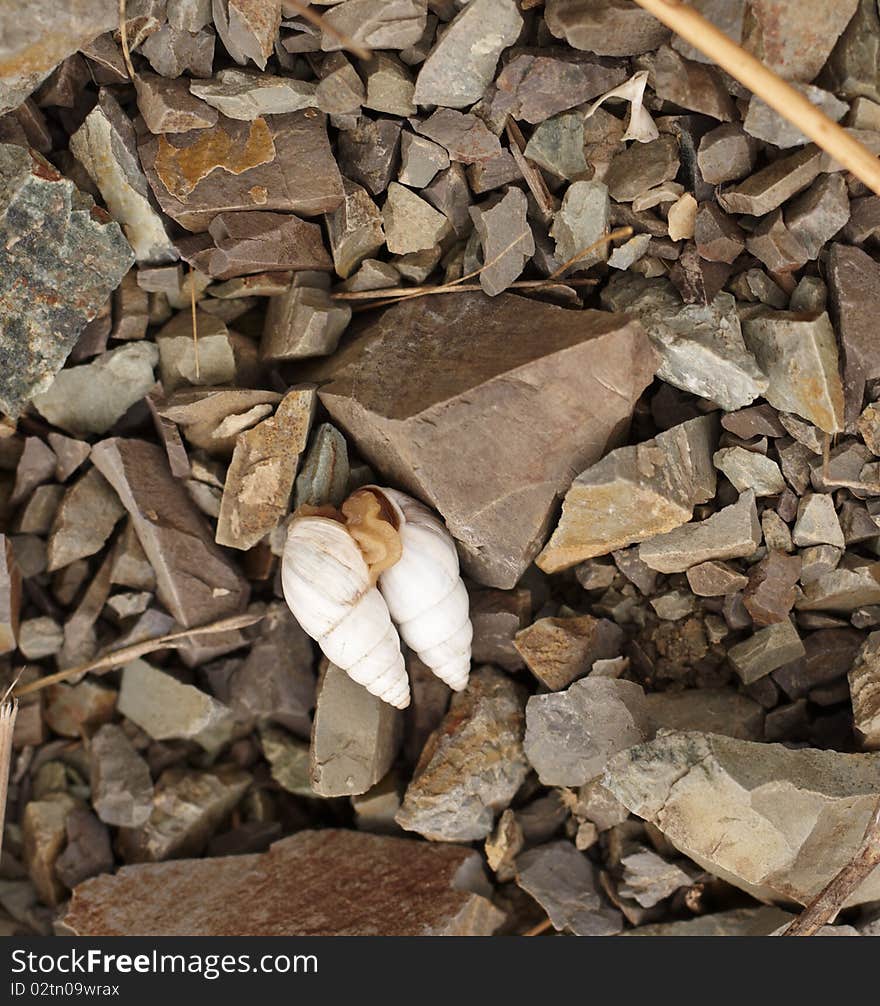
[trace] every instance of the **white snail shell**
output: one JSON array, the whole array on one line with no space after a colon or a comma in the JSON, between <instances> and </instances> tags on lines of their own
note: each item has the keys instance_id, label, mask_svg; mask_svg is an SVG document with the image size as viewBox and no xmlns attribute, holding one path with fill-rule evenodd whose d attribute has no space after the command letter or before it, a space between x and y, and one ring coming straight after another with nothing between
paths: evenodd
<instances>
[{"instance_id":1,"label":"white snail shell","mask_svg":"<svg viewBox=\"0 0 880 1006\"><path fill-rule=\"evenodd\" d=\"M410 689L397 632L391 621L388 606L379 591L371 585L368 567L356 543L343 524L324 516L296 517L290 524L281 567L282 586L286 602L302 628L318 643L326 656L374 695L398 708L405 708L410 703Z\"/></svg>"},{"instance_id":2,"label":"white snail shell","mask_svg":"<svg viewBox=\"0 0 880 1006\"><path fill-rule=\"evenodd\" d=\"M370 486L366 488L382 494L393 507L398 519L402 550L400 560L380 574L378 586L404 641L436 675L456 692L466 688L470 669L473 630L469 615L469 597L459 573L459 561L454 541L442 522L427 508L404 493L388 488Z\"/></svg>"}]
</instances>

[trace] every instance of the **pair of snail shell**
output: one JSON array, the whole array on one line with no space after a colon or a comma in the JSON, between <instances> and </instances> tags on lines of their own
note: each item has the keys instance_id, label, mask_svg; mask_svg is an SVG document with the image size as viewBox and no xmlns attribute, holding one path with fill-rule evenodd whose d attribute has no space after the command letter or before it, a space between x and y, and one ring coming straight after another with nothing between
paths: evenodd
<instances>
[{"instance_id":1,"label":"pair of snail shell","mask_svg":"<svg viewBox=\"0 0 880 1006\"><path fill-rule=\"evenodd\" d=\"M382 700L402 710L410 704L410 688L400 644L401 638L440 679L458 692L466 687L470 668L472 631L467 591L460 576L456 545L443 524L428 508L400 491L369 485L353 493L339 509L301 507L290 523L280 570L285 601L304 631L318 642L327 658Z\"/></svg>"}]
</instances>

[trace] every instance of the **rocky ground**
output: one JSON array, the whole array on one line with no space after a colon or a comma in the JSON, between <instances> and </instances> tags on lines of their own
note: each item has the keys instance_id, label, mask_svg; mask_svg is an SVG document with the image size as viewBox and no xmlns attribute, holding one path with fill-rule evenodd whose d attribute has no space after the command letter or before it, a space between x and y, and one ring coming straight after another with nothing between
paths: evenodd
<instances>
[{"instance_id":1,"label":"rocky ground","mask_svg":"<svg viewBox=\"0 0 880 1006\"><path fill-rule=\"evenodd\" d=\"M123 40L116 0L32 0L0 12L0 362L0 682L20 690L0 868L0 929L4 934L319 933L730 935L776 932L856 853L880 790L880 200L787 122L629 0L129 0ZM417 494L440 513L458 543L475 632L471 684L455 696L409 653L413 704L403 713L377 700L321 656L283 604L278 568L289 516L300 505L338 504L352 488L375 480ZM880 153L880 18L875 0L703 0L694 5L873 150ZM829 935L880 934L880 870L857 889Z\"/></svg>"}]
</instances>

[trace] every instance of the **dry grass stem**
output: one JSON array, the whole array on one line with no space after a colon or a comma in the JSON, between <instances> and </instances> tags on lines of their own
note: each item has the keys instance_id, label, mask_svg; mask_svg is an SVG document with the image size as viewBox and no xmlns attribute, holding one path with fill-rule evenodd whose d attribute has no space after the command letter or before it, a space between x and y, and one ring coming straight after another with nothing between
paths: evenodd
<instances>
[{"instance_id":1,"label":"dry grass stem","mask_svg":"<svg viewBox=\"0 0 880 1006\"><path fill-rule=\"evenodd\" d=\"M574 256L558 267L550 276L550 280L558 279L566 270L580 261L592 252L604 244L618 240L624 240L630 238L633 233L633 227L625 226L603 236L577 252Z\"/></svg>"},{"instance_id":2,"label":"dry grass stem","mask_svg":"<svg viewBox=\"0 0 880 1006\"><path fill-rule=\"evenodd\" d=\"M337 29L320 15L313 11L308 3L301 0L288 0L288 6L292 7L307 21L333 37L344 47L362 59L370 59L372 55L371 50L359 44Z\"/></svg>"},{"instance_id":3,"label":"dry grass stem","mask_svg":"<svg viewBox=\"0 0 880 1006\"><path fill-rule=\"evenodd\" d=\"M695 10L678 0L635 0L639 5L725 70L811 139L875 192L880 194L880 160L862 144L826 115L805 96L733 41Z\"/></svg>"},{"instance_id":4,"label":"dry grass stem","mask_svg":"<svg viewBox=\"0 0 880 1006\"><path fill-rule=\"evenodd\" d=\"M541 922L522 933L523 936L530 937L541 935L549 930L552 926L550 919L546 918Z\"/></svg>"},{"instance_id":5,"label":"dry grass stem","mask_svg":"<svg viewBox=\"0 0 880 1006\"><path fill-rule=\"evenodd\" d=\"M8 691L0 702L0 850L2 850L3 831L12 753L12 746L18 703L15 698L10 698Z\"/></svg>"},{"instance_id":6,"label":"dry grass stem","mask_svg":"<svg viewBox=\"0 0 880 1006\"><path fill-rule=\"evenodd\" d=\"M119 29L123 58L130 80L134 83L136 79L136 74L132 63L127 31L126 0L119 0Z\"/></svg>"},{"instance_id":7,"label":"dry grass stem","mask_svg":"<svg viewBox=\"0 0 880 1006\"><path fill-rule=\"evenodd\" d=\"M190 289L191 311L193 341L194 345L195 369L195 377L197 381L200 379L200 368L199 349L196 298L195 291L195 271L191 266L190 273Z\"/></svg>"},{"instance_id":8,"label":"dry grass stem","mask_svg":"<svg viewBox=\"0 0 880 1006\"><path fill-rule=\"evenodd\" d=\"M510 142L510 150L533 195L544 218L544 223L548 224L552 218L558 206L557 202L549 190L543 176L538 168L525 157L524 150L526 145L524 137L519 127L514 120L509 119L505 128Z\"/></svg>"},{"instance_id":9,"label":"dry grass stem","mask_svg":"<svg viewBox=\"0 0 880 1006\"><path fill-rule=\"evenodd\" d=\"M69 668L46 676L14 690L16 696L23 696L43 689L51 685L80 678L87 673L105 673L133 660L159 649L174 647L186 638L246 628L262 620L264 614L244 613L201 626L182 630L129 645L110 652L89 663Z\"/></svg>"}]
</instances>

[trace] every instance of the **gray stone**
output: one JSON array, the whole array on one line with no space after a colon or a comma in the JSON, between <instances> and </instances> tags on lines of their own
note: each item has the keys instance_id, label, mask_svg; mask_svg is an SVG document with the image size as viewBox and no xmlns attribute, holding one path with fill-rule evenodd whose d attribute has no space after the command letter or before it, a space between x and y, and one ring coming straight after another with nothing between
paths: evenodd
<instances>
[{"instance_id":1,"label":"gray stone","mask_svg":"<svg viewBox=\"0 0 880 1006\"><path fill-rule=\"evenodd\" d=\"M91 363L61 370L47 389L34 397L33 403L38 412L49 422L75 435L103 434L152 388L155 382L154 369L159 359L159 352L154 344L149 342L135 342L103 353Z\"/></svg>"},{"instance_id":2,"label":"gray stone","mask_svg":"<svg viewBox=\"0 0 880 1006\"><path fill-rule=\"evenodd\" d=\"M351 275L364 259L374 256L386 243L381 216L369 194L360 186L343 178L345 198L338 208L326 216L327 228L334 265L339 276L345 278Z\"/></svg>"},{"instance_id":3,"label":"gray stone","mask_svg":"<svg viewBox=\"0 0 880 1006\"><path fill-rule=\"evenodd\" d=\"M868 563L852 569L846 568L838 568L822 574L804 586L803 595L796 603L795 607L800 610L812 611L850 612L856 609L880 603L880 563Z\"/></svg>"},{"instance_id":4,"label":"gray stone","mask_svg":"<svg viewBox=\"0 0 880 1006\"><path fill-rule=\"evenodd\" d=\"M618 892L620 896L633 899L642 907L650 908L669 897L681 888L691 886L692 878L675 864L668 862L652 850L643 849L622 857L623 877Z\"/></svg>"},{"instance_id":5,"label":"gray stone","mask_svg":"<svg viewBox=\"0 0 880 1006\"><path fill-rule=\"evenodd\" d=\"M679 169L679 150L677 141L673 136L665 135L646 144L636 143L614 157L605 178L611 198L618 202L630 202L649 189L675 177Z\"/></svg>"},{"instance_id":6,"label":"gray stone","mask_svg":"<svg viewBox=\"0 0 880 1006\"><path fill-rule=\"evenodd\" d=\"M351 117L352 124L360 113L365 97L364 85L356 70L342 52L336 52L322 59L317 69L319 80L316 88L315 95L319 108L328 115L340 117Z\"/></svg>"},{"instance_id":7,"label":"gray stone","mask_svg":"<svg viewBox=\"0 0 880 1006\"><path fill-rule=\"evenodd\" d=\"M749 175L754 167L757 151L757 143L744 132L741 125L732 122L723 124L705 133L700 140L697 155L697 165L704 181L709 184L716 185L741 179Z\"/></svg>"},{"instance_id":8,"label":"gray stone","mask_svg":"<svg viewBox=\"0 0 880 1006\"><path fill-rule=\"evenodd\" d=\"M492 829L495 815L508 805L528 773L528 765L522 748L525 691L505 675L491 668L485 668L472 673L467 691L454 695L446 718L428 739L395 820L404 829L417 832L432 841L469 841L485 838Z\"/></svg>"},{"instance_id":9,"label":"gray stone","mask_svg":"<svg viewBox=\"0 0 880 1006\"><path fill-rule=\"evenodd\" d=\"M309 745L304 741L292 736L281 728L264 724L260 729L260 740L263 754L268 762L273 780L286 791L300 797L314 796L309 777Z\"/></svg>"},{"instance_id":10,"label":"gray stone","mask_svg":"<svg viewBox=\"0 0 880 1006\"><path fill-rule=\"evenodd\" d=\"M643 324L662 359L657 375L670 384L718 403L727 412L746 406L767 389L767 379L744 343L735 301L730 294L720 293L710 305L684 304L670 282L664 279L648 279L630 274L612 277L602 294L602 302L609 309L634 313Z\"/></svg>"},{"instance_id":11,"label":"gray stone","mask_svg":"<svg viewBox=\"0 0 880 1006\"><path fill-rule=\"evenodd\" d=\"M68 815L66 821L67 846L55 862L55 872L59 880L67 887L72 889L85 880L102 873L112 873L114 866L114 861L108 829L91 813L84 808L76 807Z\"/></svg>"},{"instance_id":12,"label":"gray stone","mask_svg":"<svg viewBox=\"0 0 880 1006\"><path fill-rule=\"evenodd\" d=\"M174 739L192 739L207 750L215 750L230 738L233 726L233 716L228 708L194 686L183 684L171 675L159 670L142 660L137 660L124 667L117 709L135 723L155 740Z\"/></svg>"},{"instance_id":13,"label":"gray stone","mask_svg":"<svg viewBox=\"0 0 880 1006\"><path fill-rule=\"evenodd\" d=\"M153 785L148 765L138 753L129 737L119 726L107 723L100 727L91 739L89 752L91 768L91 800L96 813L104 823L119 827L138 827L146 823L152 811L153 799Z\"/></svg>"},{"instance_id":14,"label":"gray stone","mask_svg":"<svg viewBox=\"0 0 880 1006\"><path fill-rule=\"evenodd\" d=\"M47 391L86 323L93 319L134 261L133 254L118 225L44 159L19 146L0 144L0 341L3 345L0 408L14 418L35 395ZM26 305L22 300L22 290L27 290Z\"/></svg>"},{"instance_id":15,"label":"gray stone","mask_svg":"<svg viewBox=\"0 0 880 1006\"><path fill-rule=\"evenodd\" d=\"M757 741L764 739L764 710L756 701L730 688L690 688L683 691L665 691L646 694L647 707L651 718L657 729L684 731L692 730Z\"/></svg>"},{"instance_id":16,"label":"gray stone","mask_svg":"<svg viewBox=\"0 0 880 1006\"><path fill-rule=\"evenodd\" d=\"M559 524L536 562L546 572L555 572L679 526L690 520L695 505L705 502L715 494L716 478L711 459L715 437L715 425L712 417L704 416L681 424L642 444L617 449L576 477L566 495Z\"/></svg>"},{"instance_id":17,"label":"gray stone","mask_svg":"<svg viewBox=\"0 0 880 1006\"><path fill-rule=\"evenodd\" d=\"M770 404L781 411L794 413L808 420L827 433L836 433L844 427L844 394L838 370L837 340L827 314L807 315L763 309L743 321L743 334L746 344L769 379L765 396Z\"/></svg>"},{"instance_id":18,"label":"gray stone","mask_svg":"<svg viewBox=\"0 0 880 1006\"><path fill-rule=\"evenodd\" d=\"M583 115L577 112L561 114L545 120L534 129L523 153L527 160L561 178L573 181L584 177L589 173L584 153L585 140Z\"/></svg>"},{"instance_id":19,"label":"gray stone","mask_svg":"<svg viewBox=\"0 0 880 1006\"><path fill-rule=\"evenodd\" d=\"M499 140L488 128L484 122L474 114L458 112L447 108L440 108L425 120L412 120L413 128L419 133L431 139L446 148L451 160L467 164L473 164L500 156L502 152Z\"/></svg>"},{"instance_id":20,"label":"gray stone","mask_svg":"<svg viewBox=\"0 0 880 1006\"><path fill-rule=\"evenodd\" d=\"M784 216L786 225L793 236L807 253L810 260L817 259L824 245L836 235L846 224L850 216L850 205L846 181L841 173L820 176L809 189L793 200L786 208Z\"/></svg>"},{"instance_id":21,"label":"gray stone","mask_svg":"<svg viewBox=\"0 0 880 1006\"><path fill-rule=\"evenodd\" d=\"M186 78L169 79L156 74L140 72L135 79L138 107L145 126L154 134L184 132L212 127L218 122L218 111L190 92Z\"/></svg>"},{"instance_id":22,"label":"gray stone","mask_svg":"<svg viewBox=\"0 0 880 1006\"><path fill-rule=\"evenodd\" d=\"M621 914L604 903L596 870L592 863L568 841L557 841L533 849L518 856L516 860L516 880L518 885L535 899L545 910L556 930L570 932L577 936L607 936L619 933L624 928Z\"/></svg>"},{"instance_id":23,"label":"gray stone","mask_svg":"<svg viewBox=\"0 0 880 1006\"><path fill-rule=\"evenodd\" d=\"M198 335L197 347L192 332L193 321L190 311L179 311L156 335L161 379L165 394L188 385L218 386L232 383L236 375L236 361L229 330L221 319L198 309L195 322Z\"/></svg>"},{"instance_id":24,"label":"gray stone","mask_svg":"<svg viewBox=\"0 0 880 1006\"><path fill-rule=\"evenodd\" d=\"M647 54L635 62L638 66L648 68L650 85L660 99L721 121L730 121L736 118L736 107L716 67L685 59L673 49L664 45L655 53Z\"/></svg>"},{"instance_id":25,"label":"gray stone","mask_svg":"<svg viewBox=\"0 0 880 1006\"><path fill-rule=\"evenodd\" d=\"M293 505L294 511L303 505L318 506L329 505L338 507L347 494L350 472L346 440L332 424L324 423L317 427L295 482Z\"/></svg>"},{"instance_id":26,"label":"gray stone","mask_svg":"<svg viewBox=\"0 0 880 1006\"><path fill-rule=\"evenodd\" d=\"M135 130L130 121L110 92L102 88L97 104L70 139L70 149L99 190L113 218L121 225L139 263L159 263L173 261L177 254L166 232L163 221L151 203L147 181L138 160Z\"/></svg>"},{"instance_id":27,"label":"gray stone","mask_svg":"<svg viewBox=\"0 0 880 1006\"><path fill-rule=\"evenodd\" d=\"M364 106L384 113L404 117L416 114L417 109L413 99L415 86L410 72L405 65L389 53L382 52L374 54L363 66L367 77Z\"/></svg>"},{"instance_id":28,"label":"gray stone","mask_svg":"<svg viewBox=\"0 0 880 1006\"><path fill-rule=\"evenodd\" d=\"M670 732L614 757L605 775L605 784L631 811L660 828L666 838L698 864L757 897L806 903L855 855L878 796L880 755L856 755L807 749L791 750L779 745L760 744L710 734ZM850 904L873 900L880 894L880 875L868 878L849 900Z\"/></svg>"},{"instance_id":29,"label":"gray stone","mask_svg":"<svg viewBox=\"0 0 880 1006\"><path fill-rule=\"evenodd\" d=\"M555 256L561 262L569 262L580 252L603 237L609 231L610 209L608 189L604 183L597 181L576 181L568 187L559 210L555 214L550 234L555 240ZM570 268L585 269L596 263L606 261L608 257L608 244L604 243L582 258L577 258Z\"/></svg>"},{"instance_id":30,"label":"gray stone","mask_svg":"<svg viewBox=\"0 0 880 1006\"><path fill-rule=\"evenodd\" d=\"M848 673L848 678L853 710L854 726L864 750L880 750L880 632L874 631L868 635Z\"/></svg>"},{"instance_id":31,"label":"gray stone","mask_svg":"<svg viewBox=\"0 0 880 1006\"><path fill-rule=\"evenodd\" d=\"M770 212L799 192L808 187L823 170L827 170L827 155L812 143L797 152L778 159L737 185L719 193L718 199L723 209L730 213L762 216Z\"/></svg>"},{"instance_id":32,"label":"gray stone","mask_svg":"<svg viewBox=\"0 0 880 1006\"><path fill-rule=\"evenodd\" d=\"M558 38L564 38L572 48L586 50L608 56L629 56L652 50L668 41L671 32L646 11L623 0L545 0L545 19L550 32Z\"/></svg>"},{"instance_id":33,"label":"gray stone","mask_svg":"<svg viewBox=\"0 0 880 1006\"><path fill-rule=\"evenodd\" d=\"M53 655L60 651L63 643L63 632L60 625L50 617L45 616L23 620L20 624L18 635L18 649L27 660L39 660Z\"/></svg>"},{"instance_id":34,"label":"gray stone","mask_svg":"<svg viewBox=\"0 0 880 1006\"><path fill-rule=\"evenodd\" d=\"M209 28L204 28L194 33L170 24L165 24L141 45L140 51L148 60L153 70L166 77L174 78L186 73L198 78L209 78L212 73L216 34Z\"/></svg>"},{"instance_id":35,"label":"gray stone","mask_svg":"<svg viewBox=\"0 0 880 1006\"><path fill-rule=\"evenodd\" d=\"M439 144L422 136L404 132L401 136L401 164L398 177L401 183L418 189L427 186L438 172L449 167L450 161L447 151Z\"/></svg>"},{"instance_id":36,"label":"gray stone","mask_svg":"<svg viewBox=\"0 0 880 1006\"><path fill-rule=\"evenodd\" d=\"M394 120L382 118L375 121L363 117L355 129L340 131L338 143L339 166L344 176L364 186L374 197L386 190L397 169L402 125Z\"/></svg>"},{"instance_id":37,"label":"gray stone","mask_svg":"<svg viewBox=\"0 0 880 1006\"><path fill-rule=\"evenodd\" d=\"M395 254L405 254L433 248L450 232L449 220L405 186L393 182L388 185L388 193L382 212L388 251Z\"/></svg>"},{"instance_id":38,"label":"gray stone","mask_svg":"<svg viewBox=\"0 0 880 1006\"><path fill-rule=\"evenodd\" d=\"M743 124L743 129L751 136L780 148L787 148L807 144L810 140L787 119L772 109L758 95L752 95ZM792 86L806 97L833 121L838 122L849 109L848 105L831 93L813 85L791 81Z\"/></svg>"},{"instance_id":39,"label":"gray stone","mask_svg":"<svg viewBox=\"0 0 880 1006\"><path fill-rule=\"evenodd\" d=\"M526 756L544 785L581 786L600 775L613 755L646 739L652 732L650 716L642 687L632 682L599 677L588 677L575 682L565 692L531 696L526 707L526 729L524 745Z\"/></svg>"},{"instance_id":40,"label":"gray stone","mask_svg":"<svg viewBox=\"0 0 880 1006\"><path fill-rule=\"evenodd\" d=\"M116 493L99 472L94 468L89 468L80 478L67 489L54 518L48 542L48 571L53 572L81 558L86 558L100 551L125 511Z\"/></svg>"},{"instance_id":41,"label":"gray stone","mask_svg":"<svg viewBox=\"0 0 880 1006\"><path fill-rule=\"evenodd\" d=\"M713 457L713 463L728 479L740 493L752 488L757 497L778 494L785 490L786 485L778 466L772 459L762 454L740 447L729 447L717 451Z\"/></svg>"},{"instance_id":42,"label":"gray stone","mask_svg":"<svg viewBox=\"0 0 880 1006\"><path fill-rule=\"evenodd\" d=\"M418 105L437 105L453 108L469 106L480 99L494 75L498 59L502 51L517 41L523 22L515 0L473 0L449 25L422 65L416 83L415 100Z\"/></svg>"},{"instance_id":43,"label":"gray stone","mask_svg":"<svg viewBox=\"0 0 880 1006\"><path fill-rule=\"evenodd\" d=\"M403 722L400 711L372 695L335 665L329 664L319 679L310 750L310 778L313 791L324 797L348 796L365 793L389 771L401 743Z\"/></svg>"},{"instance_id":44,"label":"gray stone","mask_svg":"<svg viewBox=\"0 0 880 1006\"><path fill-rule=\"evenodd\" d=\"M794 544L798 546L806 546L826 544L842 548L846 547L844 537L831 495L822 493L810 493L799 500L797 519L793 529L792 538Z\"/></svg>"},{"instance_id":45,"label":"gray stone","mask_svg":"<svg viewBox=\"0 0 880 1006\"><path fill-rule=\"evenodd\" d=\"M527 198L522 190L511 187L501 199L488 208L474 206L469 209L475 230L480 240L484 265L479 277L481 288L488 296L495 296L507 289L520 275L527 262L535 252L535 244L527 218Z\"/></svg>"},{"instance_id":46,"label":"gray stone","mask_svg":"<svg viewBox=\"0 0 880 1006\"><path fill-rule=\"evenodd\" d=\"M334 351L351 318L351 307L344 303L332 300L327 289L329 285L327 278L316 273L297 273L285 294L270 299L260 347L261 358L269 360L288 360L327 355Z\"/></svg>"},{"instance_id":47,"label":"gray stone","mask_svg":"<svg viewBox=\"0 0 880 1006\"><path fill-rule=\"evenodd\" d=\"M285 77L232 68L219 71L214 79L207 81L192 81L189 86L192 93L229 118L252 121L264 115L284 114L318 106L314 83Z\"/></svg>"},{"instance_id":48,"label":"gray stone","mask_svg":"<svg viewBox=\"0 0 880 1006\"><path fill-rule=\"evenodd\" d=\"M639 547L639 556L649 567L663 573L682 572L694 565L713 559L726 559L751 556L761 543L761 530L756 508L754 492L750 490L743 493L737 502L721 509L704 521L685 524L667 532L642 541Z\"/></svg>"},{"instance_id":49,"label":"gray stone","mask_svg":"<svg viewBox=\"0 0 880 1006\"><path fill-rule=\"evenodd\" d=\"M728 652L728 659L744 683L749 684L790 662L804 656L805 650L797 630L789 618L762 628L747 639L733 646Z\"/></svg>"},{"instance_id":50,"label":"gray stone","mask_svg":"<svg viewBox=\"0 0 880 1006\"><path fill-rule=\"evenodd\" d=\"M426 6L422 0L345 0L330 7L323 16L324 23L331 26L358 44L374 49L405 49L417 43L425 29L426 17ZM321 40L321 50L332 51L345 47L337 34L324 29Z\"/></svg>"},{"instance_id":51,"label":"gray stone","mask_svg":"<svg viewBox=\"0 0 880 1006\"><path fill-rule=\"evenodd\" d=\"M746 242L746 235L735 221L721 210L716 202L703 202L698 210L694 226L694 240L700 257L709 261L732 264L744 249Z\"/></svg>"},{"instance_id":52,"label":"gray stone","mask_svg":"<svg viewBox=\"0 0 880 1006\"><path fill-rule=\"evenodd\" d=\"M688 591L671 591L652 598L650 603L658 618L665 621L676 621L687 616L694 611L696 604L693 594Z\"/></svg>"}]
</instances>

